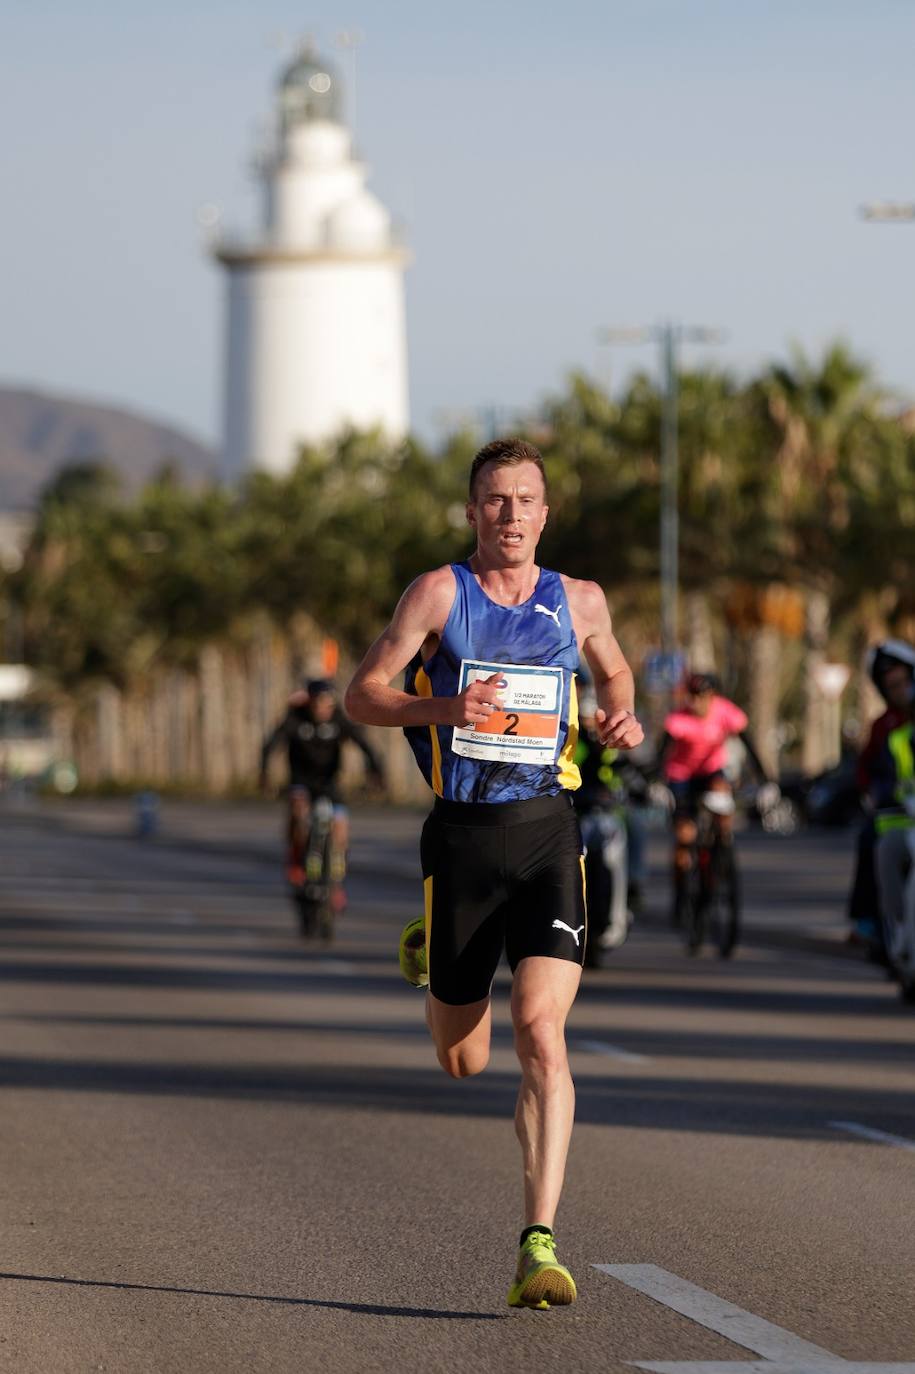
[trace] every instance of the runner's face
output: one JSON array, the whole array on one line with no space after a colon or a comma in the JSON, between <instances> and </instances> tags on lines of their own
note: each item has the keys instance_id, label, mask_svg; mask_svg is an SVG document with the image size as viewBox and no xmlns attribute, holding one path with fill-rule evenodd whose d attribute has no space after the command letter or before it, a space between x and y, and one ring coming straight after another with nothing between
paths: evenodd
<instances>
[{"instance_id":1,"label":"runner's face","mask_svg":"<svg viewBox=\"0 0 915 1374\"><path fill-rule=\"evenodd\" d=\"M520 566L532 560L548 514L543 479L537 466L530 461L511 465L486 464L478 474L473 499L467 504L467 520L476 532L479 551L495 562L504 566Z\"/></svg>"}]
</instances>

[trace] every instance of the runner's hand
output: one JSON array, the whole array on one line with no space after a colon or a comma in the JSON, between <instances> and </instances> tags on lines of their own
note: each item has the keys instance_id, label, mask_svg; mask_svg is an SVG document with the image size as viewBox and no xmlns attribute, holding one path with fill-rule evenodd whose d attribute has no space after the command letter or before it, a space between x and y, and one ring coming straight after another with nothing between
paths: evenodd
<instances>
[{"instance_id":1,"label":"runner's hand","mask_svg":"<svg viewBox=\"0 0 915 1374\"><path fill-rule=\"evenodd\" d=\"M598 737L602 745L619 749L633 749L644 741L644 731L634 714L627 710L619 710L608 716L602 708L598 708L595 713Z\"/></svg>"},{"instance_id":2,"label":"runner's hand","mask_svg":"<svg viewBox=\"0 0 915 1374\"><path fill-rule=\"evenodd\" d=\"M487 720L502 704L502 693L507 684L503 674L496 672L486 679L473 682L457 697L450 699L451 715L448 723L462 728Z\"/></svg>"}]
</instances>

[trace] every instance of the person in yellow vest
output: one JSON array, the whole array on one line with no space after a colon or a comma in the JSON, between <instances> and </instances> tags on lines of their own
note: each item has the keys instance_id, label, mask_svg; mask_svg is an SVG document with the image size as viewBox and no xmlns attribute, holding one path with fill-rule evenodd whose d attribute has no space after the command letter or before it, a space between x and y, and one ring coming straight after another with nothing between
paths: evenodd
<instances>
[{"instance_id":1,"label":"person in yellow vest","mask_svg":"<svg viewBox=\"0 0 915 1374\"><path fill-rule=\"evenodd\" d=\"M881 790L876 817L877 848L876 865L887 950L900 981L903 1000L915 1003L915 701L910 719L890 731L880 760Z\"/></svg>"}]
</instances>

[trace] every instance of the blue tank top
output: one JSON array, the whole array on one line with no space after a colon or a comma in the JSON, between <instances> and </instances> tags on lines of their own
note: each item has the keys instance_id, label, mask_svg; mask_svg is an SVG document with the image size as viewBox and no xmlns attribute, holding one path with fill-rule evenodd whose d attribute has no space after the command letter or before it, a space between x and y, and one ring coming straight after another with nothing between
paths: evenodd
<instances>
[{"instance_id":1,"label":"blue tank top","mask_svg":"<svg viewBox=\"0 0 915 1374\"><path fill-rule=\"evenodd\" d=\"M411 726L404 730L420 769L437 796L456 801L493 803L515 801L577 788L581 779L573 758L578 736L578 715L575 677L580 655L560 574L542 568L533 595L520 606L502 606L489 599L466 562L451 565L456 581L455 598L435 654L424 663L418 654L405 673L405 691L416 696L456 696L473 680L499 672L503 687L503 705L488 721L465 731L449 726Z\"/></svg>"}]
</instances>

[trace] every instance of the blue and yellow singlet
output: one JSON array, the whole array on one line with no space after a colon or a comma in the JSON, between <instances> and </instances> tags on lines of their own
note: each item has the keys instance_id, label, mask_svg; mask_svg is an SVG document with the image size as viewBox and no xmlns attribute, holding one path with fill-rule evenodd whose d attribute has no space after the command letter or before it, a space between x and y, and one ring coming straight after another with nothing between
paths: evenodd
<instances>
[{"instance_id":1,"label":"blue and yellow singlet","mask_svg":"<svg viewBox=\"0 0 915 1374\"><path fill-rule=\"evenodd\" d=\"M578 736L578 716L575 680L580 655L560 574L542 568L533 595L520 606L503 606L489 599L466 562L451 565L456 581L455 598L435 654L424 663L418 654L405 673L405 691L420 697L455 697L472 681L499 672L503 685L503 705L486 721L464 730L449 726L413 726L404 730L420 769L438 797L459 802L492 803L516 801L578 788L581 780L573 758Z\"/></svg>"}]
</instances>

